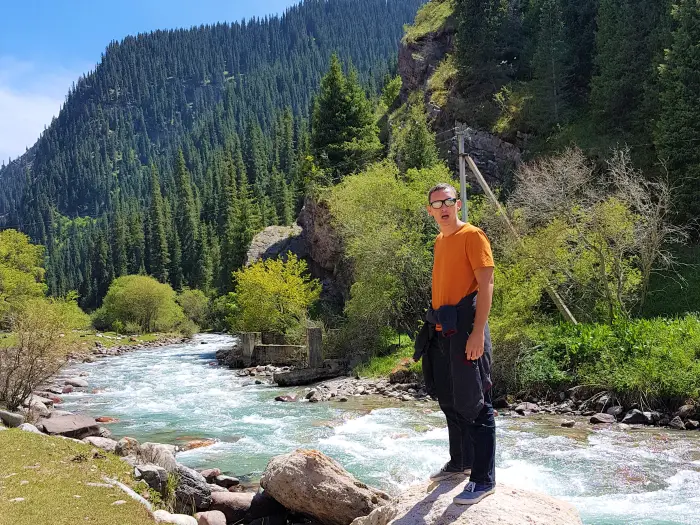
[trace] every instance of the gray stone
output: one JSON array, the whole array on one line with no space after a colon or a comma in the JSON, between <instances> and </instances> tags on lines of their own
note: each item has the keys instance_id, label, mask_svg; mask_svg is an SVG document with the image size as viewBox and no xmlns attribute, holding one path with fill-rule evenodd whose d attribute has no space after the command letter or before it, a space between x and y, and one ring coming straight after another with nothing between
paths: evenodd
<instances>
[{"instance_id":1,"label":"gray stone","mask_svg":"<svg viewBox=\"0 0 700 525\"><path fill-rule=\"evenodd\" d=\"M69 386L72 386L78 388L86 388L90 385L89 384L86 380L79 378L75 377L77 378L72 378L65 380L65 384Z\"/></svg>"},{"instance_id":2,"label":"gray stone","mask_svg":"<svg viewBox=\"0 0 700 525\"><path fill-rule=\"evenodd\" d=\"M302 368L284 372L275 372L273 375L273 382L283 387L290 386L299 386L306 385L320 381L337 377L343 374L341 368L327 367L320 368Z\"/></svg>"},{"instance_id":3,"label":"gray stone","mask_svg":"<svg viewBox=\"0 0 700 525\"><path fill-rule=\"evenodd\" d=\"M158 510L153 513L155 519L157 523L171 524L174 525L198 525L197 521L194 517L186 515L178 514L171 514L164 510Z\"/></svg>"},{"instance_id":4,"label":"gray stone","mask_svg":"<svg viewBox=\"0 0 700 525\"><path fill-rule=\"evenodd\" d=\"M526 415L532 413L536 413L540 411L540 407L536 404L527 402L518 404L520 405L516 405L515 412L521 415Z\"/></svg>"},{"instance_id":5,"label":"gray stone","mask_svg":"<svg viewBox=\"0 0 700 525\"><path fill-rule=\"evenodd\" d=\"M37 429L34 425L28 423L24 423L18 426L19 430L30 432L37 434L43 435L42 432Z\"/></svg>"},{"instance_id":6,"label":"gray stone","mask_svg":"<svg viewBox=\"0 0 700 525\"><path fill-rule=\"evenodd\" d=\"M111 453L115 452L117 442L111 439L93 436L91 436L84 439L83 441L94 446Z\"/></svg>"},{"instance_id":7,"label":"gray stone","mask_svg":"<svg viewBox=\"0 0 700 525\"><path fill-rule=\"evenodd\" d=\"M694 405L682 405L679 409L674 415L679 417L684 420L692 417L696 415L697 411L697 407Z\"/></svg>"},{"instance_id":8,"label":"gray stone","mask_svg":"<svg viewBox=\"0 0 700 525\"><path fill-rule=\"evenodd\" d=\"M58 417L65 416L74 415L73 413L68 411L60 410L55 409L51 411L48 417L52 418L53 417Z\"/></svg>"},{"instance_id":9,"label":"gray stone","mask_svg":"<svg viewBox=\"0 0 700 525\"><path fill-rule=\"evenodd\" d=\"M42 419L40 422L44 425L46 432L52 435L61 435L81 439L98 433L99 424L92 418L80 415L70 415L68 416L61 416Z\"/></svg>"},{"instance_id":10,"label":"gray stone","mask_svg":"<svg viewBox=\"0 0 700 525\"><path fill-rule=\"evenodd\" d=\"M679 416L675 416L669 423L669 427L679 430L686 430L686 427L682 420Z\"/></svg>"},{"instance_id":11,"label":"gray stone","mask_svg":"<svg viewBox=\"0 0 700 525\"><path fill-rule=\"evenodd\" d=\"M618 405L619 406L615 406L608 408L605 413L613 416L617 419L619 419L623 416L624 412L624 408L623 407Z\"/></svg>"},{"instance_id":12,"label":"gray stone","mask_svg":"<svg viewBox=\"0 0 700 525\"><path fill-rule=\"evenodd\" d=\"M299 449L293 452L272 458L262 476L260 482L262 487L276 500L291 511L309 516L327 525L346 525L358 517L367 515L377 508L388 503L389 497L381 491L371 488L357 480L331 458L317 451Z\"/></svg>"},{"instance_id":13,"label":"gray stone","mask_svg":"<svg viewBox=\"0 0 700 525\"><path fill-rule=\"evenodd\" d=\"M216 477L221 475L222 474L221 470L217 468L212 468L214 469L207 469L200 471L200 473L208 482L212 483Z\"/></svg>"},{"instance_id":14,"label":"gray stone","mask_svg":"<svg viewBox=\"0 0 700 525\"><path fill-rule=\"evenodd\" d=\"M229 491L225 488L218 485L209 483L208 485L211 490L212 493L219 492L227 492Z\"/></svg>"},{"instance_id":15,"label":"gray stone","mask_svg":"<svg viewBox=\"0 0 700 525\"><path fill-rule=\"evenodd\" d=\"M228 523L237 523L244 519L251 505L254 495L253 493L238 493L230 492L222 493L216 492L211 495L211 505L210 510L216 510L222 512L225 516Z\"/></svg>"},{"instance_id":16,"label":"gray stone","mask_svg":"<svg viewBox=\"0 0 700 525\"><path fill-rule=\"evenodd\" d=\"M47 406L43 403L36 400L32 400L28 406L28 413L32 415L32 419L35 418L44 418L49 417L50 411Z\"/></svg>"},{"instance_id":17,"label":"gray stone","mask_svg":"<svg viewBox=\"0 0 700 525\"><path fill-rule=\"evenodd\" d=\"M140 445L137 452L137 456L140 461L146 464L152 464L160 466L169 473L177 472L178 464L175 458L173 446L155 443L149 443L147 442Z\"/></svg>"},{"instance_id":18,"label":"gray stone","mask_svg":"<svg viewBox=\"0 0 700 525\"><path fill-rule=\"evenodd\" d=\"M183 513L187 512L191 514L199 510L209 510L212 500L212 493L204 477L194 470L177 463L178 484L175 492L176 504L176 510Z\"/></svg>"},{"instance_id":19,"label":"gray stone","mask_svg":"<svg viewBox=\"0 0 700 525\"><path fill-rule=\"evenodd\" d=\"M651 424L647 417L644 413L637 409L633 409L628 411L624 418L623 418L622 422L626 424Z\"/></svg>"},{"instance_id":20,"label":"gray stone","mask_svg":"<svg viewBox=\"0 0 700 525\"><path fill-rule=\"evenodd\" d=\"M0 420L5 423L9 427L18 427L24 423L25 419L24 415L17 413L4 410L0 410Z\"/></svg>"},{"instance_id":21,"label":"gray stone","mask_svg":"<svg viewBox=\"0 0 700 525\"><path fill-rule=\"evenodd\" d=\"M198 525L227 525L226 516L222 512L218 511L208 511L196 515Z\"/></svg>"},{"instance_id":22,"label":"gray stone","mask_svg":"<svg viewBox=\"0 0 700 525\"><path fill-rule=\"evenodd\" d=\"M565 420L561 422L561 426L565 428L573 428L575 425L575 420Z\"/></svg>"},{"instance_id":23,"label":"gray stone","mask_svg":"<svg viewBox=\"0 0 700 525\"><path fill-rule=\"evenodd\" d=\"M595 424L609 424L614 423L618 420L612 415L608 414L599 413L594 415L590 419L590 423Z\"/></svg>"},{"instance_id":24,"label":"gray stone","mask_svg":"<svg viewBox=\"0 0 700 525\"><path fill-rule=\"evenodd\" d=\"M133 456L135 457L139 449L139 443L136 439L128 437L124 437L118 441L115 449L115 453L119 456L125 457L126 456Z\"/></svg>"},{"instance_id":25,"label":"gray stone","mask_svg":"<svg viewBox=\"0 0 700 525\"><path fill-rule=\"evenodd\" d=\"M231 487L236 486L240 484L240 482L237 478L223 475L219 475L215 479L216 484L227 489Z\"/></svg>"},{"instance_id":26,"label":"gray stone","mask_svg":"<svg viewBox=\"0 0 700 525\"><path fill-rule=\"evenodd\" d=\"M151 488L159 493L163 496L167 493L167 486L168 474L165 469L159 466L151 464L146 464L144 465L138 465L135 469L135 477L146 482L149 486Z\"/></svg>"},{"instance_id":27,"label":"gray stone","mask_svg":"<svg viewBox=\"0 0 700 525\"><path fill-rule=\"evenodd\" d=\"M287 511L285 507L271 496L267 491L262 491L255 494L245 518L247 520L263 519L268 517L281 515L286 516Z\"/></svg>"}]
</instances>

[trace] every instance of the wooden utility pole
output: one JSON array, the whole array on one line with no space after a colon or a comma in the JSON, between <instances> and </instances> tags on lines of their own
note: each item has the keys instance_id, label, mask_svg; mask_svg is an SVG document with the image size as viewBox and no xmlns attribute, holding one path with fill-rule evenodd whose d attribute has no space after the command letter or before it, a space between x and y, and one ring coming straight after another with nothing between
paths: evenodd
<instances>
[{"instance_id":1,"label":"wooden utility pole","mask_svg":"<svg viewBox=\"0 0 700 525\"><path fill-rule=\"evenodd\" d=\"M460 168L465 159L468 164L470 169L476 178L484 192L495 206L498 212L504 220L515 239L524 247L524 242L509 219L505 211L471 157L465 154L461 154L462 148L460 148ZM554 288L549 284L544 288L557 307L562 316L569 322L576 325L577 321L567 306ZM463 145L463 134L461 143Z\"/></svg>"},{"instance_id":2,"label":"wooden utility pole","mask_svg":"<svg viewBox=\"0 0 700 525\"><path fill-rule=\"evenodd\" d=\"M468 222L468 200L466 187L465 144L465 129L463 125L459 125L457 130L458 146L458 159L459 165L460 185L462 208L462 218L463 222Z\"/></svg>"}]
</instances>

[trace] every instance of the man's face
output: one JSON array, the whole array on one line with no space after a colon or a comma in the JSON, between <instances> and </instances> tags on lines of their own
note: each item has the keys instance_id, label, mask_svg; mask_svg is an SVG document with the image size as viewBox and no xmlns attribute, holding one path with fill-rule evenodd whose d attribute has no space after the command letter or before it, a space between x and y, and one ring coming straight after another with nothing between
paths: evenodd
<instances>
[{"instance_id":1,"label":"man's face","mask_svg":"<svg viewBox=\"0 0 700 525\"><path fill-rule=\"evenodd\" d=\"M437 209L429 204L427 207L428 212L435 220L438 226L449 225L454 224L457 220L457 215L461 208L461 202L451 190L439 190L432 193L430 197L430 202L443 201L441 207ZM445 200L448 199L457 199L454 206L448 206Z\"/></svg>"}]
</instances>

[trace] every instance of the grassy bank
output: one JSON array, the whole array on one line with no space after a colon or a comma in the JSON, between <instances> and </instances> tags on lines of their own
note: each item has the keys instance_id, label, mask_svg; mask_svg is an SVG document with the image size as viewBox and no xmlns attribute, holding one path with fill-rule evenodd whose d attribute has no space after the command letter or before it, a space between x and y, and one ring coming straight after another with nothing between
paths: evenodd
<instances>
[{"instance_id":1,"label":"grassy bank","mask_svg":"<svg viewBox=\"0 0 700 525\"><path fill-rule=\"evenodd\" d=\"M35 525L39 524L70 525L81 523L101 525L141 525L154 523L147 510L119 489L87 485L87 483L105 483L101 476L108 476L134 488L131 467L111 454L93 454L93 447L58 438L44 436L12 429L0 432L0 522L16 525ZM121 499L125 504L112 505ZM22 497L24 501L10 501Z\"/></svg>"},{"instance_id":2,"label":"grassy bank","mask_svg":"<svg viewBox=\"0 0 700 525\"><path fill-rule=\"evenodd\" d=\"M389 353L373 356L366 362L358 366L353 372L360 377L374 378L387 377L393 372L400 369L407 369L419 373L421 372L421 362L414 363L412 358L414 350L413 342L409 337L404 335L399 338L398 336L392 341L391 350Z\"/></svg>"}]
</instances>

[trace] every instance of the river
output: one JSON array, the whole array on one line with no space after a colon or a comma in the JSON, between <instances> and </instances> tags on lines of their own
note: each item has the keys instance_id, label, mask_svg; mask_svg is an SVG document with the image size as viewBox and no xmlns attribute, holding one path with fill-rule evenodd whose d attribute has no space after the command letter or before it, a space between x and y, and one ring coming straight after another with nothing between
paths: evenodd
<instances>
[{"instance_id":1,"label":"river","mask_svg":"<svg viewBox=\"0 0 700 525\"><path fill-rule=\"evenodd\" d=\"M217 438L217 444L177 454L180 462L195 468L217 467L241 478L257 479L271 457L301 447L318 449L334 458L362 481L393 493L427 478L428 474L447 460L447 435L444 418L433 402L400 402L362 397L351 398L348 403L275 403L276 396L298 390L251 384L250 378L239 378L230 370L217 365L213 355L217 349L230 344L231 338L223 335L197 335L192 342L136 352L77 365L65 372L70 377L86 371L93 393L64 394L64 409L95 416L114 416L121 421L108 426L117 438L130 435L138 440L177 444L196 438ZM584 523L592 525L700 524L700 432L681 432L664 429L639 429L593 428L586 425L572 429L561 429L559 417L498 417L497 480L526 489L539 490L573 503L580 511Z\"/></svg>"}]
</instances>

